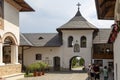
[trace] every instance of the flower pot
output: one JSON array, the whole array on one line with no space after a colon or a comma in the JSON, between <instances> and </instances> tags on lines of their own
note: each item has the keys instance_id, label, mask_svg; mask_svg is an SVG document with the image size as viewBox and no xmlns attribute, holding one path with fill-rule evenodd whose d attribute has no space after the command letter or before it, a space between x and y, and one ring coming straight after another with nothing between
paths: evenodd
<instances>
[{"instance_id":1,"label":"flower pot","mask_svg":"<svg viewBox=\"0 0 120 80\"><path fill-rule=\"evenodd\" d=\"M46 74L44 73L46 72L42 71L42 75Z\"/></svg>"},{"instance_id":2,"label":"flower pot","mask_svg":"<svg viewBox=\"0 0 120 80\"><path fill-rule=\"evenodd\" d=\"M38 76L38 72L36 70L33 74L35 77Z\"/></svg>"},{"instance_id":3,"label":"flower pot","mask_svg":"<svg viewBox=\"0 0 120 80\"><path fill-rule=\"evenodd\" d=\"M38 72L38 76L41 76L42 74L42 72Z\"/></svg>"}]
</instances>

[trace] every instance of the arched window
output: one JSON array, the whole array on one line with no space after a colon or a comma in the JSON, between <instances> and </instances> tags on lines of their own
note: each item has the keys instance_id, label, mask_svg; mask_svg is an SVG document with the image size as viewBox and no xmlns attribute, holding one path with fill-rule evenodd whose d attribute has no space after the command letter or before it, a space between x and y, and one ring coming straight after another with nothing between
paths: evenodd
<instances>
[{"instance_id":1,"label":"arched window","mask_svg":"<svg viewBox=\"0 0 120 80\"><path fill-rule=\"evenodd\" d=\"M84 48L87 46L87 42L86 44L87 41L85 36L82 36L81 39L81 47Z\"/></svg>"},{"instance_id":2,"label":"arched window","mask_svg":"<svg viewBox=\"0 0 120 80\"><path fill-rule=\"evenodd\" d=\"M73 45L72 46L73 38L74 37L70 36L68 38L68 47L72 47Z\"/></svg>"}]
</instances>

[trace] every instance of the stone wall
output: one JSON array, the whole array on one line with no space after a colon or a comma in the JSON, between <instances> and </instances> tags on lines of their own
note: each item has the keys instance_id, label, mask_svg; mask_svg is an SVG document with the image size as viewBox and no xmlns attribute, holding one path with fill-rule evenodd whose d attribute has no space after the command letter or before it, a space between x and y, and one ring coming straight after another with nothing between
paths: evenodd
<instances>
[{"instance_id":1,"label":"stone wall","mask_svg":"<svg viewBox=\"0 0 120 80\"><path fill-rule=\"evenodd\" d=\"M14 74L19 73L21 73L21 64L7 64L9 65L0 66L0 76L5 76Z\"/></svg>"}]
</instances>

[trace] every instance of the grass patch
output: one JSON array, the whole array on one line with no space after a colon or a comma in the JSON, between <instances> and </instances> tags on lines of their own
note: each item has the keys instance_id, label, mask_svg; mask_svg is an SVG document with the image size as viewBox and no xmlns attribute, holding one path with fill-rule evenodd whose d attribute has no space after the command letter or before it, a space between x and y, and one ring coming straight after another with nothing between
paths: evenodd
<instances>
[{"instance_id":1,"label":"grass patch","mask_svg":"<svg viewBox=\"0 0 120 80\"><path fill-rule=\"evenodd\" d=\"M25 73L24 77L33 77L33 73L29 73L28 75L26 74Z\"/></svg>"}]
</instances>

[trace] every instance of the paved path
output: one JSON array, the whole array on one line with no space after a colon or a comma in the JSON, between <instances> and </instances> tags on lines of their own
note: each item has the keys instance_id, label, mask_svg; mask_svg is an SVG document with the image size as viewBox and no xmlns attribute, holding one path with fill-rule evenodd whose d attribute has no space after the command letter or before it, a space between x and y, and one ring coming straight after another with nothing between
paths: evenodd
<instances>
[{"instance_id":1,"label":"paved path","mask_svg":"<svg viewBox=\"0 0 120 80\"><path fill-rule=\"evenodd\" d=\"M45 75L38 77L30 77L22 79L19 80L88 80L88 76L87 73L71 72L52 72L50 73L46 73ZM108 75L111 77L107 80L113 80L112 74ZM101 79L99 80L103 80L103 76L101 73Z\"/></svg>"},{"instance_id":2,"label":"paved path","mask_svg":"<svg viewBox=\"0 0 120 80\"><path fill-rule=\"evenodd\" d=\"M87 80L87 74L85 73L79 73L65 72L58 72L60 73L56 72L55 73L51 72L53 73L46 73L45 75L38 77L32 77L21 79L19 80Z\"/></svg>"}]
</instances>

